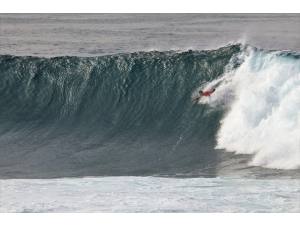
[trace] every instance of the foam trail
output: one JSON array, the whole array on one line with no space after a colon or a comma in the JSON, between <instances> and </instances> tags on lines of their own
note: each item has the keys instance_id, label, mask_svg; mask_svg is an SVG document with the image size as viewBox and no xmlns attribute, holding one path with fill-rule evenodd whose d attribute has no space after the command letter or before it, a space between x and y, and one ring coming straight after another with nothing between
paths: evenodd
<instances>
[{"instance_id":1,"label":"foam trail","mask_svg":"<svg viewBox=\"0 0 300 225\"><path fill-rule=\"evenodd\" d=\"M281 52L267 52L251 49L247 49L245 56L244 61L240 67L234 71L225 74L221 84L216 92L216 96L211 100L210 104L212 105L219 101L226 99L223 94L227 92L233 93L235 97L222 121L217 137L217 149L225 149L240 154L253 154L254 156L250 164L256 166L260 166L268 168L287 169L295 169L300 168L300 61L298 55L288 54Z\"/></svg>"}]
</instances>

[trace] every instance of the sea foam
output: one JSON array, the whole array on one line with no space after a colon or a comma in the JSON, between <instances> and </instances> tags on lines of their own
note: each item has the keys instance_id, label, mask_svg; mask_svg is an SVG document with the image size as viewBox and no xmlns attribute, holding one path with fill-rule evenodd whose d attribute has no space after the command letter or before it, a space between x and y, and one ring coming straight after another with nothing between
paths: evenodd
<instances>
[{"instance_id":1,"label":"sea foam","mask_svg":"<svg viewBox=\"0 0 300 225\"><path fill-rule=\"evenodd\" d=\"M281 169L296 169L300 167L300 61L298 56L291 53L279 52L268 52L247 48L243 56L244 60L241 66L236 69L224 74L224 76L207 85L213 85L217 82L221 82L214 96L209 103L212 105L218 104L227 100L228 111L220 122L220 128L217 134L217 149L222 149L239 154L253 154L253 158L250 165ZM226 95L226 93L231 93L230 96Z\"/></svg>"}]
</instances>

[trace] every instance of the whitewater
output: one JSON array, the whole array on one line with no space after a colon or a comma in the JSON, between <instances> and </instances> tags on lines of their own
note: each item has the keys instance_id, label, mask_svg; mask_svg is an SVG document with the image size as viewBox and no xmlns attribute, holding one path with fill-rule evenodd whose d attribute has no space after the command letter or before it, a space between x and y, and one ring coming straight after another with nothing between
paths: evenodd
<instances>
[{"instance_id":1,"label":"whitewater","mask_svg":"<svg viewBox=\"0 0 300 225\"><path fill-rule=\"evenodd\" d=\"M282 169L297 169L300 165L300 65L299 54L286 51L263 51L248 47L242 55L243 62L239 68L233 71L228 72L221 78L208 84L205 88L209 88L216 83L220 83L215 94L210 101L203 102L216 106L221 103L225 104L229 101L228 109L225 116L221 121L221 126L217 135L217 144L216 148L235 152L239 154L254 154L251 165Z\"/></svg>"},{"instance_id":2,"label":"whitewater","mask_svg":"<svg viewBox=\"0 0 300 225\"><path fill-rule=\"evenodd\" d=\"M300 72L299 15L293 14L179 14L158 15L154 14L92 14L88 15L62 14L0 14L0 212L300 212ZM197 103L193 101L199 90L217 89L209 98L201 98Z\"/></svg>"},{"instance_id":3,"label":"whitewater","mask_svg":"<svg viewBox=\"0 0 300 225\"><path fill-rule=\"evenodd\" d=\"M217 212L243 212L262 213L271 212L275 213L290 212L299 212L300 208L299 197L300 189L298 180L289 179L277 180L264 180L250 179L244 180L228 178L191 178L185 179L153 177L131 177L127 177L77 178L51 179L0 180L0 185L5 187L2 191L0 210L2 212L32 213L55 212L122 212L130 213L134 212L161 213L200 212L206 213Z\"/></svg>"}]
</instances>

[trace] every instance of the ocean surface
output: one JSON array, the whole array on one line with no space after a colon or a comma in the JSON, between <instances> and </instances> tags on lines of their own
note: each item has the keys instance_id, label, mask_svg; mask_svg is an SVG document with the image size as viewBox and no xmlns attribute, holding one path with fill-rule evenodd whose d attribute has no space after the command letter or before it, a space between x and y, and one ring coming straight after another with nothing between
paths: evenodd
<instances>
[{"instance_id":1,"label":"ocean surface","mask_svg":"<svg viewBox=\"0 0 300 225\"><path fill-rule=\"evenodd\" d=\"M0 14L0 212L300 212L300 14ZM206 90L216 88L212 96L194 101L199 90Z\"/></svg>"}]
</instances>

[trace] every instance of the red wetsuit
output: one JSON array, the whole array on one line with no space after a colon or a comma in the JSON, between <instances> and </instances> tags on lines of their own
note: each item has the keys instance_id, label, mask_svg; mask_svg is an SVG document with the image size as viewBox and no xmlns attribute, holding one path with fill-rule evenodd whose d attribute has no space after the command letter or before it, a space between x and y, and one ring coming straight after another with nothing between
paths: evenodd
<instances>
[{"instance_id":1,"label":"red wetsuit","mask_svg":"<svg viewBox=\"0 0 300 225\"><path fill-rule=\"evenodd\" d=\"M202 96L207 96L207 97L211 95L215 90L216 89L212 89L212 90L205 91L201 91L200 94Z\"/></svg>"}]
</instances>

